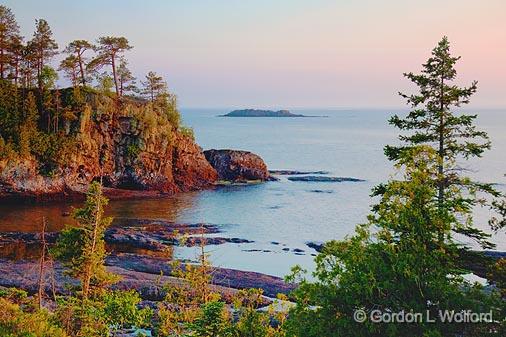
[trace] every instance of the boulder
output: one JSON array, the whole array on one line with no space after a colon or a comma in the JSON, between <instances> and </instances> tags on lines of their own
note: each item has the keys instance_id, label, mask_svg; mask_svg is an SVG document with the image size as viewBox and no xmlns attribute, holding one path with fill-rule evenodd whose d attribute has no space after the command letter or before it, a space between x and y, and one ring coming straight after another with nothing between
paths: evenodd
<instances>
[{"instance_id":1,"label":"boulder","mask_svg":"<svg viewBox=\"0 0 506 337\"><path fill-rule=\"evenodd\" d=\"M203 152L207 160L218 173L218 179L230 181L240 181L259 180L263 181L270 180L270 175L266 165L261 157L253 153L246 151L224 149L220 150L211 149Z\"/></svg>"}]
</instances>

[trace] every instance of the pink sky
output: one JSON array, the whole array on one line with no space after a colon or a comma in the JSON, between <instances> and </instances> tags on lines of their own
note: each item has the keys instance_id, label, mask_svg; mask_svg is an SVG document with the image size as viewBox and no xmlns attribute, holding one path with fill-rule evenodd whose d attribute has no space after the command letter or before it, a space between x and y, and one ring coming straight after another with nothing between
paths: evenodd
<instances>
[{"instance_id":1,"label":"pink sky","mask_svg":"<svg viewBox=\"0 0 506 337\"><path fill-rule=\"evenodd\" d=\"M402 106L403 102L396 92L413 88L402 76L403 72L418 71L439 39L444 35L449 36L455 54L463 56L458 66L460 83L466 84L475 79L479 81L479 91L473 100L474 107L506 107L506 0L389 1L271 0L244 1L210 0L165 1L159 0L134 1L130 0L120 2L91 0L84 2L49 0L5 0L6 5L12 8L26 35L31 35L34 19L40 17L48 19L61 46L76 38L94 39L101 35L125 35L135 47L128 55L132 70L139 76L152 69L164 75L183 106L200 107L387 107Z\"/></svg>"}]
</instances>

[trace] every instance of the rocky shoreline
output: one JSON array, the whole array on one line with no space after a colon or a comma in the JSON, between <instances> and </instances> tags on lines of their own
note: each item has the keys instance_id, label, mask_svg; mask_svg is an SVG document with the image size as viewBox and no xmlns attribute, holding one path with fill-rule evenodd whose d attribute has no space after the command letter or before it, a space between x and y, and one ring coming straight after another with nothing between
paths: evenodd
<instances>
[{"instance_id":1,"label":"rocky shoreline","mask_svg":"<svg viewBox=\"0 0 506 337\"><path fill-rule=\"evenodd\" d=\"M107 269L119 275L122 280L113 287L120 289L134 289L138 291L143 299L157 301L162 300L164 296L163 288L165 285L176 286L182 283L182 280L171 276L171 268L167 260L162 258L128 253L115 253L108 256L106 260ZM227 297L235 293L237 289L250 288L259 288L263 290L265 296L274 297L279 293L288 293L296 287L287 284L280 278L260 273L221 268L212 268L212 287ZM31 293L35 293L38 285L38 261L31 259L13 260L0 257L0 286L7 287L14 287L25 290ZM65 268L56 261L51 268L47 268L46 292L50 297L53 290L58 294L66 293L66 285L74 285L78 282L65 274Z\"/></svg>"},{"instance_id":2,"label":"rocky shoreline","mask_svg":"<svg viewBox=\"0 0 506 337\"><path fill-rule=\"evenodd\" d=\"M199 147L188 139L183 138L179 144L185 144L185 150L178 154L172 166L182 166L181 168L173 167L175 171L170 175L173 180L171 187L156 186L145 183L127 184L120 185L112 182L112 177L101 175L104 186L104 195L112 200L150 198L156 198L173 195L178 192L207 189L228 184L245 184L275 180L270 174L265 163L258 155L245 151L227 149L202 151ZM72 172L66 176L44 177L37 173L37 163L28 160L12 163L0 163L0 201L5 202L34 202L82 200L86 197L87 188L90 182L101 178L82 168L79 174Z\"/></svg>"},{"instance_id":3,"label":"rocky shoreline","mask_svg":"<svg viewBox=\"0 0 506 337\"><path fill-rule=\"evenodd\" d=\"M253 242L245 239L215 236L221 231L215 224L181 224L160 220L126 218L128 219L117 219L113 227L107 230L104 236L109 253L106 262L108 268L123 278L115 287L138 290L145 299L158 300L164 297L161 293L164 283L176 285L182 281L171 276L171 267L169 263L172 259L172 251L175 246L219 245L226 243L239 244ZM9 287L17 287L32 292L36 287L35 281L38 277L38 259L41 249L42 238L40 233L9 232L0 234L0 286ZM260 273L213 267L213 286L225 294L234 293L234 289L251 288L261 288L266 296L275 297L277 293L289 293L295 286L287 284L281 278ZM64 283L72 284L77 282L64 274L64 267L56 262L52 268L55 287L58 293L64 293ZM45 233L45 241L50 245L57 241L58 232ZM52 291L48 285L47 292Z\"/></svg>"}]
</instances>

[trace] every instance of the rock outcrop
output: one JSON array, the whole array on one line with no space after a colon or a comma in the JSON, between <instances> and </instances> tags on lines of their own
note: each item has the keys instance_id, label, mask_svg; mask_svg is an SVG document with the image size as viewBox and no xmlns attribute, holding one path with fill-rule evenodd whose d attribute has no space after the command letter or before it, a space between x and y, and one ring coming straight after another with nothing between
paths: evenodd
<instances>
[{"instance_id":1,"label":"rock outcrop","mask_svg":"<svg viewBox=\"0 0 506 337\"><path fill-rule=\"evenodd\" d=\"M112 287L124 290L131 289L137 290L143 299L158 301L164 299L163 286L167 284L174 286L180 286L184 281L178 278L164 275L171 275L171 268L166 259L139 255L135 254L116 253L107 256L105 264L108 270L120 276L121 280ZM263 289L266 296L274 297L279 293L288 293L293 290L295 286L284 282L281 278L254 272L242 271L215 267L212 271L213 278L211 287L229 299L236 291L233 289L254 288ZM26 290L30 293L37 292L38 260L12 260L0 258L0 287L14 287ZM78 281L65 274L65 268L59 262L55 262L52 273L55 281L55 290L57 294L68 294L67 284L76 285ZM46 290L47 295L52 295L51 281L46 280Z\"/></svg>"},{"instance_id":2,"label":"rock outcrop","mask_svg":"<svg viewBox=\"0 0 506 337\"><path fill-rule=\"evenodd\" d=\"M131 99L125 99L118 104L114 99L104 95L88 93L84 107L78 111L73 112L78 116L67 129L67 138L72 140L72 147L66 158L53 158L59 164L50 174L42 175L40 171L41 163L32 156L20 158L0 160L0 197L41 198L78 195L83 193L91 181L101 179L105 187L131 190L154 191L171 194L176 192L195 190L212 185L218 177L216 172L207 161L203 154L202 149L173 122L169 114L178 115L177 110L167 111L142 101Z\"/></svg>"},{"instance_id":3,"label":"rock outcrop","mask_svg":"<svg viewBox=\"0 0 506 337\"><path fill-rule=\"evenodd\" d=\"M264 181L269 180L270 176L267 167L262 158L255 154L247 151L232 150L226 149L218 150L212 149L204 151L204 154L207 160L218 173L218 179L230 181L234 182L241 181L259 180Z\"/></svg>"},{"instance_id":4,"label":"rock outcrop","mask_svg":"<svg viewBox=\"0 0 506 337\"><path fill-rule=\"evenodd\" d=\"M318 176L291 176L287 178L287 179L291 181L312 182L364 182L364 180L356 178L348 177L340 177Z\"/></svg>"},{"instance_id":5,"label":"rock outcrop","mask_svg":"<svg viewBox=\"0 0 506 337\"><path fill-rule=\"evenodd\" d=\"M308 171L288 170L269 170L269 173L273 175L321 175L326 175L330 173L331 172L325 171Z\"/></svg>"}]
</instances>

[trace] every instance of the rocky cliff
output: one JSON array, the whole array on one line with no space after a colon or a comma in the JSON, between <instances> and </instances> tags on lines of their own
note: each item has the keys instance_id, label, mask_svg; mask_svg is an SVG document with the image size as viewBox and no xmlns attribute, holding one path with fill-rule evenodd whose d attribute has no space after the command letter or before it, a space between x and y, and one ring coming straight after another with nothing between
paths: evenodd
<instances>
[{"instance_id":1,"label":"rocky cliff","mask_svg":"<svg viewBox=\"0 0 506 337\"><path fill-rule=\"evenodd\" d=\"M137 100L127 99L117 102L112 98L105 95L87 94L85 103L80 111L75 112L76 118L65 126L66 139L71 139L65 158L56 158L58 165L48 174L41 173L41 161L32 155L0 159L0 197L56 197L82 193L91 181L101 179L105 187L168 193L200 189L214 183L217 178L217 173L205 158L201 149L194 141L191 135L178 125L179 116L175 107L167 106L160 107L153 104Z\"/></svg>"}]
</instances>

